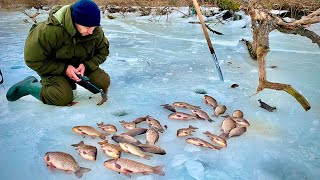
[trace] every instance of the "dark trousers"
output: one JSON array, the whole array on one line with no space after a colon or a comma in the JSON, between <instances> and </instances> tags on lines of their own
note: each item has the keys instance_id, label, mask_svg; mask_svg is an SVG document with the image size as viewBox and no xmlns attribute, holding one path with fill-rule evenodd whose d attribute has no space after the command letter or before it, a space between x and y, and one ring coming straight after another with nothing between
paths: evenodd
<instances>
[{"instance_id":1,"label":"dark trousers","mask_svg":"<svg viewBox=\"0 0 320 180\"><path fill-rule=\"evenodd\" d=\"M75 89L75 81L74 81L68 78L70 77L64 76L44 76L46 77L41 77L42 82L42 86L40 94L41 101L46 104L61 106L65 106L69 104L73 101L73 91L71 90ZM94 85L106 92L110 84L110 78L108 74L103 70L99 68L98 69L94 71L87 74L85 73L84 75L90 78L90 82ZM89 86L86 83L80 82L76 84L78 84L82 86L87 89L93 93L100 93L97 90Z\"/></svg>"}]
</instances>

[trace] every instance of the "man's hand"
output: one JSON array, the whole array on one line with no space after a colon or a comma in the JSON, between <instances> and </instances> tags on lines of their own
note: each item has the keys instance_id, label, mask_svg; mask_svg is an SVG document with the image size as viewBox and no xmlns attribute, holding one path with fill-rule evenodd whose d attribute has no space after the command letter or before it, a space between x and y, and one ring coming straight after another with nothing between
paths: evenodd
<instances>
[{"instance_id":1,"label":"man's hand","mask_svg":"<svg viewBox=\"0 0 320 180\"><path fill-rule=\"evenodd\" d=\"M81 79L77 77L76 73L78 73L75 67L71 65L68 65L66 72L66 75L71 79L77 82L80 82L81 80Z\"/></svg>"},{"instance_id":2,"label":"man's hand","mask_svg":"<svg viewBox=\"0 0 320 180\"><path fill-rule=\"evenodd\" d=\"M86 67L82 64L80 64L78 68L76 70L76 74L81 74L79 75L84 76L85 68Z\"/></svg>"}]
</instances>

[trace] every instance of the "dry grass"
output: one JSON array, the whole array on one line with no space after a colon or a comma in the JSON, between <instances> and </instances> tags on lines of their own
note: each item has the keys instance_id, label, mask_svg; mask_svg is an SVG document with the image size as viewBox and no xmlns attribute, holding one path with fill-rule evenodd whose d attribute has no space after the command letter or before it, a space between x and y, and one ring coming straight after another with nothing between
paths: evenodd
<instances>
[{"instance_id":1,"label":"dry grass","mask_svg":"<svg viewBox=\"0 0 320 180\"><path fill-rule=\"evenodd\" d=\"M320 0L255 0L259 6L263 6L264 8L273 9L282 9L294 11L298 10L301 11L313 11L320 8ZM150 6L154 7L165 6L173 6L177 7L193 5L191 0L93 0L101 6L112 5L125 6L129 7L130 6L141 6L146 7ZM13 0L0 0L0 8L14 9L18 7L40 7L43 5L51 6L49 5L59 5L70 4L75 2L78 0ZM198 0L199 4L204 5L209 5L209 6L214 4L214 0ZM240 4L244 1L240 0L231 0Z\"/></svg>"}]
</instances>

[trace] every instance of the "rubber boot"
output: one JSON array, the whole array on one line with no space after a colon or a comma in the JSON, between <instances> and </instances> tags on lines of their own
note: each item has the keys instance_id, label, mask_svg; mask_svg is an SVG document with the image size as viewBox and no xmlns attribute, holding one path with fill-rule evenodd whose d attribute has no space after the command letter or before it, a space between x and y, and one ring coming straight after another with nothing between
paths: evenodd
<instances>
[{"instance_id":1,"label":"rubber boot","mask_svg":"<svg viewBox=\"0 0 320 180\"><path fill-rule=\"evenodd\" d=\"M33 76L29 76L23 80L13 85L7 92L6 97L8 101L15 101L26 95L31 95L40 100L40 91L42 86L40 82L34 77Z\"/></svg>"}]
</instances>

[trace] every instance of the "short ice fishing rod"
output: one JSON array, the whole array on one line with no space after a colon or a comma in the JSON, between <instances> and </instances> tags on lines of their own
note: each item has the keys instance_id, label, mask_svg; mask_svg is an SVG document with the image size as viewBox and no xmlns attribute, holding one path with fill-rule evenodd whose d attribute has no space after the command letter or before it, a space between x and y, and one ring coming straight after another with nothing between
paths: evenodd
<instances>
[{"instance_id":1,"label":"short ice fishing rod","mask_svg":"<svg viewBox=\"0 0 320 180\"><path fill-rule=\"evenodd\" d=\"M92 87L98 91L103 95L106 95L104 91L100 89L96 86L92 84L89 80L91 80L87 77L85 77L79 74L76 74L78 78L79 78L85 83Z\"/></svg>"}]
</instances>

